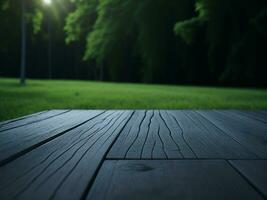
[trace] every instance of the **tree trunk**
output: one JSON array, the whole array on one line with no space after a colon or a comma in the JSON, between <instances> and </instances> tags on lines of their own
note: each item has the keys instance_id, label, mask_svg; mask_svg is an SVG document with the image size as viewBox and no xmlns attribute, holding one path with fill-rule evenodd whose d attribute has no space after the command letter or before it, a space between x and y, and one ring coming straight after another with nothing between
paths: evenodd
<instances>
[{"instance_id":1,"label":"tree trunk","mask_svg":"<svg viewBox=\"0 0 267 200\"><path fill-rule=\"evenodd\" d=\"M52 79L52 41L51 26L51 17L49 12L48 15L48 63L49 67L48 65L49 69L49 79Z\"/></svg>"},{"instance_id":2,"label":"tree trunk","mask_svg":"<svg viewBox=\"0 0 267 200\"><path fill-rule=\"evenodd\" d=\"M25 73L26 63L26 15L26 9L25 0L22 0L22 11L21 28L21 65L20 78L20 82L23 86L26 82L26 77Z\"/></svg>"}]
</instances>

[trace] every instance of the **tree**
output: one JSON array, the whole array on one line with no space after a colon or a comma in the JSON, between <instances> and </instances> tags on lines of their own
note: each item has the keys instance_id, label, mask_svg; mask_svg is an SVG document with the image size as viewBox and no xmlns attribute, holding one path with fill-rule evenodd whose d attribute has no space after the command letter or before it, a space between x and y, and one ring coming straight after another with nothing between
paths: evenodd
<instances>
[{"instance_id":1,"label":"tree","mask_svg":"<svg viewBox=\"0 0 267 200\"><path fill-rule=\"evenodd\" d=\"M266 50L266 32L264 32L266 25L266 15L264 14L266 11L267 2L262 0L250 1L252 0L238 0L234 1L228 0L198 0L196 6L197 16L176 24L175 29L176 34L188 43L194 42L196 37L204 33L201 30L205 29L207 41L206 40L207 47L208 63L212 77L214 77L217 82L219 81L225 84L242 85L264 85L264 79L262 75L264 71L264 65L258 63L266 63L263 55Z\"/></svg>"},{"instance_id":2,"label":"tree","mask_svg":"<svg viewBox=\"0 0 267 200\"><path fill-rule=\"evenodd\" d=\"M5 27L10 30L10 21L8 20L13 20L14 24L16 24L16 21L20 19L20 31L14 31L14 28L12 27L14 34L15 35L8 35L9 39L5 40L8 42L13 41L14 37L19 38L17 34L19 32L21 33L20 40L21 38L20 67L20 82L23 86L26 82L26 53L27 27L26 29L27 25L31 20L33 27L34 33L37 33L40 29L42 18L42 14L38 8L34 8L36 4L37 5L40 5L40 1L36 1L32 2L24 0L21 1L20 4L16 1L12 0L4 0L1 5L2 13L1 20L2 18L1 25L4 31L4 27ZM7 45L6 47L4 43L4 45L6 49L11 45Z\"/></svg>"},{"instance_id":3,"label":"tree","mask_svg":"<svg viewBox=\"0 0 267 200\"><path fill-rule=\"evenodd\" d=\"M75 11L69 15L66 28L67 34L67 41L80 39L80 33L85 33L86 43L87 43L84 58L86 60L95 60L99 67L108 66L104 71L108 71L111 80L138 80L142 79L146 82L167 82L171 80L167 77L172 75L175 81L175 73L177 65L176 53L175 52L178 48L176 43L176 39L173 33L173 27L176 21L185 19L186 17L190 17L192 13L193 1L180 0L178 1L165 2L158 0L147 0L137 3L133 0L110 0L96 1L88 0L81 2L77 2ZM167 65L169 69L167 76L162 76ZM90 18L89 13L93 13L97 17ZM83 12L90 7L90 12ZM86 25L81 27L82 23ZM83 30L85 26L87 30Z\"/></svg>"}]
</instances>

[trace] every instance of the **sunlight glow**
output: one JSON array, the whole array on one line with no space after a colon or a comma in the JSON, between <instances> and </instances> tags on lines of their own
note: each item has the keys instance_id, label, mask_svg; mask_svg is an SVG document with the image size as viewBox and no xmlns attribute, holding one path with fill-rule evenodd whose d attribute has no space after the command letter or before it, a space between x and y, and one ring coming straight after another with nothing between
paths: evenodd
<instances>
[{"instance_id":1,"label":"sunlight glow","mask_svg":"<svg viewBox=\"0 0 267 200\"><path fill-rule=\"evenodd\" d=\"M48 5L50 5L52 2L52 0L43 0L44 3Z\"/></svg>"}]
</instances>

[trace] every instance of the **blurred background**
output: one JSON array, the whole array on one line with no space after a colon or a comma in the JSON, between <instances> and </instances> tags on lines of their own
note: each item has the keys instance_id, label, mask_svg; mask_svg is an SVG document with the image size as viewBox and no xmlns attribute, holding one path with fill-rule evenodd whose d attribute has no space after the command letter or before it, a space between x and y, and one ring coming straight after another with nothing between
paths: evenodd
<instances>
[{"instance_id":1,"label":"blurred background","mask_svg":"<svg viewBox=\"0 0 267 200\"><path fill-rule=\"evenodd\" d=\"M20 73L21 53L21 32L22 4L25 3L26 21L26 73L28 78L38 78L100 80L121 82L139 82L152 83L222 85L266 87L267 47L267 0L259 0L143 0L139 2L133 0L1 0L0 28L0 57L0 77L18 77Z\"/></svg>"},{"instance_id":2,"label":"blurred background","mask_svg":"<svg viewBox=\"0 0 267 200\"><path fill-rule=\"evenodd\" d=\"M125 85L124 90L119 87L118 92L123 91L127 94L132 86L136 93L130 93L131 97L141 95L145 104L137 100L131 103L130 98L111 100L103 104L94 105L90 96L82 96L83 92L77 91L87 87L76 84L68 97L70 101L65 104L52 104L50 95L45 97L49 103L44 103L31 110L36 111L47 108L149 108L267 108L266 88L267 48L267 0L261 0L110 0L0 0L0 78L0 91L2 119L8 118L8 113L13 112L10 117L16 116L18 108L27 104L23 100L38 95L29 89L35 82L28 81L28 90L24 88L14 88L15 80L6 78L20 78L22 84L27 79L62 79L155 84L180 85L263 88L254 89L235 98L235 102L226 104L230 96L239 93L235 90L229 92L228 97L224 91L211 93L208 88L205 94L211 94L225 102L220 104L212 98L203 97L207 102L197 100L198 103L179 104L184 97L190 103L195 96L200 95L201 91L182 88L182 91L187 91L193 96L190 98L177 91L160 97L164 90L173 91L169 88L162 88L154 95L167 103L157 104L147 96L156 88L138 89L131 85ZM66 89L63 82L44 82L50 93L55 85L63 86L56 92ZM117 86L103 85L110 88L101 91L99 84L98 93L104 92L113 94L112 89ZM26 96L14 102L13 98L21 93ZM31 109L27 106L21 114L29 113ZM243 99L246 103L235 103L238 98ZM165 98L173 100L174 104L168 102ZM78 98L84 102L75 104ZM36 91L43 91L39 87ZM259 100L252 104L252 100ZM252 95L253 91L258 94ZM57 97L62 100L63 96Z\"/></svg>"}]
</instances>

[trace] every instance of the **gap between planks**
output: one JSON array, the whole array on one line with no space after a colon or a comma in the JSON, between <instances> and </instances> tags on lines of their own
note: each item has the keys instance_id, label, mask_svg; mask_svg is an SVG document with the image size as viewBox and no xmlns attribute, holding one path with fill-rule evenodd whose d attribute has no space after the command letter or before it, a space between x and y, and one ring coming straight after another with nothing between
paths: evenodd
<instances>
[{"instance_id":1,"label":"gap between planks","mask_svg":"<svg viewBox=\"0 0 267 200\"><path fill-rule=\"evenodd\" d=\"M72 111L70 110L61 110L63 111L59 111L59 113L53 114L49 116L36 120L35 120L20 124L21 125L15 125L10 127L4 128L9 124L15 123L13 121L2 125L0 126L0 133L5 131L17 128L24 126L25 126L36 123L49 119L53 118L54 117L58 117L56 116L62 115L66 113ZM48 112L45 112L38 114L38 116L44 114L48 113L50 111L46 111ZM31 118L30 116L25 119L22 120L28 120L26 119ZM3 128L2 130L1 128L2 126ZM18 121L20 121L19 119ZM17 122L16 120L15 122ZM35 118L35 115L34 116Z\"/></svg>"},{"instance_id":2,"label":"gap between planks","mask_svg":"<svg viewBox=\"0 0 267 200\"><path fill-rule=\"evenodd\" d=\"M264 199L266 199L267 198L261 190L248 178L235 166L230 162L232 160L226 160L226 161L233 170L237 172L235 173L238 173L247 183L249 185Z\"/></svg>"},{"instance_id":3,"label":"gap between planks","mask_svg":"<svg viewBox=\"0 0 267 200\"><path fill-rule=\"evenodd\" d=\"M127 120L125 124L123 126L118 134L110 145L99 164L92 177L87 185L87 186L81 197L81 200L86 200L87 197L94 183L101 168L110 150L120 135L123 130L130 120L136 111L134 109L130 116Z\"/></svg>"},{"instance_id":4,"label":"gap between planks","mask_svg":"<svg viewBox=\"0 0 267 200\"><path fill-rule=\"evenodd\" d=\"M103 114L106 111L104 111L87 120L72 127L57 134L50 137L35 144L19 152L14 154L7 158L0 161L0 167L16 159L21 156L22 156L35 149L57 138L70 131L79 127L93 119Z\"/></svg>"}]
</instances>

